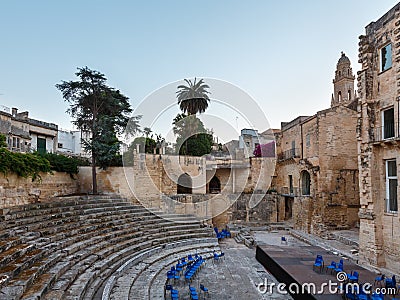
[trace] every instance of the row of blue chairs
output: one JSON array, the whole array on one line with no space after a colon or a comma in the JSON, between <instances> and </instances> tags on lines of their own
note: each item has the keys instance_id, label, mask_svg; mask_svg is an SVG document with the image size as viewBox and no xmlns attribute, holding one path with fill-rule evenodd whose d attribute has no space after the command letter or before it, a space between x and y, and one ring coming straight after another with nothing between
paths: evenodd
<instances>
[{"instance_id":1,"label":"row of blue chairs","mask_svg":"<svg viewBox=\"0 0 400 300\"><path fill-rule=\"evenodd\" d=\"M326 274L328 271L329 270L331 274L334 272L336 273L341 272L343 272L344 264L344 263L343 259L339 259L341 260L337 263L334 261L330 262L332 263L326 267Z\"/></svg>"},{"instance_id":2,"label":"row of blue chairs","mask_svg":"<svg viewBox=\"0 0 400 300\"><path fill-rule=\"evenodd\" d=\"M231 233L227 229L223 229L221 230L223 231L219 232L217 227L214 227L214 230L216 234L216 236L218 239L219 240L226 238L230 238L231 237Z\"/></svg>"},{"instance_id":3,"label":"row of blue chairs","mask_svg":"<svg viewBox=\"0 0 400 300\"><path fill-rule=\"evenodd\" d=\"M197 272L205 261L200 255L194 262L194 263L188 265L187 267L184 275L186 280L189 282L191 282L192 278L196 275Z\"/></svg>"}]
</instances>

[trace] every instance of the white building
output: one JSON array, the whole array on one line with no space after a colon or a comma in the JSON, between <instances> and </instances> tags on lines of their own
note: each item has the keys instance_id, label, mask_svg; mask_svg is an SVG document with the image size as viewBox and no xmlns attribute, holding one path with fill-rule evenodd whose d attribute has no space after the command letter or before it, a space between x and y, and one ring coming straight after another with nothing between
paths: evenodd
<instances>
[{"instance_id":1,"label":"white building","mask_svg":"<svg viewBox=\"0 0 400 300\"><path fill-rule=\"evenodd\" d=\"M74 155L88 157L91 156L84 151L82 144L83 139L87 138L87 134L80 132L82 131L67 130L59 129L58 131L58 135L57 152Z\"/></svg>"}]
</instances>

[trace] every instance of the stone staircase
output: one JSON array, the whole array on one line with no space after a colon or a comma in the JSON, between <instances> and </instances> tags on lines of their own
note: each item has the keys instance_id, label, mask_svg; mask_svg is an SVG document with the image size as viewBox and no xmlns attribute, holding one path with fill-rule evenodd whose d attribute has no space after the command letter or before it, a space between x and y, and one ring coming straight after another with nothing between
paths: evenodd
<instances>
[{"instance_id":1,"label":"stone staircase","mask_svg":"<svg viewBox=\"0 0 400 300\"><path fill-rule=\"evenodd\" d=\"M0 300L19 299L90 299L104 287L106 280L128 261L132 267L151 257L150 253L168 253L173 256L174 249L171 245L190 246L191 251L217 245L211 228L205 228L194 216L167 215L146 209L139 205L135 205L117 196L110 195L91 197L66 197L49 202L32 204L0 210Z\"/></svg>"}]
</instances>

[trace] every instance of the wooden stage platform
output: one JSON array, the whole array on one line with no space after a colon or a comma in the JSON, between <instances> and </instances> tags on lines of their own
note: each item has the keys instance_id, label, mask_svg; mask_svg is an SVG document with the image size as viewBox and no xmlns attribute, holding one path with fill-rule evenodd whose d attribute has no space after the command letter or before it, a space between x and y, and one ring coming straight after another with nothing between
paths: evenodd
<instances>
[{"instance_id":1,"label":"wooden stage platform","mask_svg":"<svg viewBox=\"0 0 400 300\"><path fill-rule=\"evenodd\" d=\"M330 265L331 261L339 262L340 257L329 252L319 247L307 245L287 245L269 245L257 246L256 253L256 259L280 282L286 284L287 288L292 282L301 287L302 284L309 283L314 283L316 287L316 291L321 290L321 293L304 294L290 293L294 299L298 300L319 299L326 300L343 299L341 293L333 294L329 291L335 290L327 286L322 290L320 287L324 284L328 285L330 281L334 287L339 286L340 282L337 279L335 274L331 275L330 272L326 273L324 269L320 274L319 270L313 270L313 265L317 254L322 255L324 260L325 266ZM373 286L376 274L348 260L344 260L344 272L349 273L352 271L358 271L360 275L359 280L360 283L371 283ZM276 286L273 293L277 293ZM385 299L392 299L392 297L385 297Z\"/></svg>"}]
</instances>

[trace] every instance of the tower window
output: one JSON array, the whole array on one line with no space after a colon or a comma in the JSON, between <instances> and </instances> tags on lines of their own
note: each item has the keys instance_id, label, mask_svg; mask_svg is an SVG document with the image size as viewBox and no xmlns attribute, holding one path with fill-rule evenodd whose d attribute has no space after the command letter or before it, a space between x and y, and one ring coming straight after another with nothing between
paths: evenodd
<instances>
[{"instance_id":1,"label":"tower window","mask_svg":"<svg viewBox=\"0 0 400 300\"><path fill-rule=\"evenodd\" d=\"M348 99L350 102L351 98L351 90L348 90Z\"/></svg>"},{"instance_id":2,"label":"tower window","mask_svg":"<svg viewBox=\"0 0 400 300\"><path fill-rule=\"evenodd\" d=\"M383 72L392 67L392 46L393 45L389 44L381 48L380 54L381 70L379 71Z\"/></svg>"},{"instance_id":3,"label":"tower window","mask_svg":"<svg viewBox=\"0 0 400 300\"><path fill-rule=\"evenodd\" d=\"M342 94L340 90L338 93L338 102L341 102L342 100Z\"/></svg>"}]
</instances>

